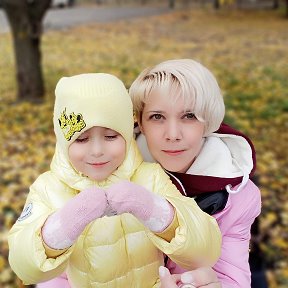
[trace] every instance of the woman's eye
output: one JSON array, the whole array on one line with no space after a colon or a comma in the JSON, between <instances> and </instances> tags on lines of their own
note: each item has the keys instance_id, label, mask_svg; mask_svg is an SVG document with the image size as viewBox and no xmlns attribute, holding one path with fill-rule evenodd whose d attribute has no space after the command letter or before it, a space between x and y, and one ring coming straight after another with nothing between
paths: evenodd
<instances>
[{"instance_id":1,"label":"woman's eye","mask_svg":"<svg viewBox=\"0 0 288 288\"><path fill-rule=\"evenodd\" d=\"M194 119L195 118L195 114L193 113L189 113L191 112L187 113L182 117L185 119Z\"/></svg>"},{"instance_id":2,"label":"woman's eye","mask_svg":"<svg viewBox=\"0 0 288 288\"><path fill-rule=\"evenodd\" d=\"M89 138L87 137L83 138L79 138L75 140L75 142L82 143L83 143L87 142Z\"/></svg>"},{"instance_id":3,"label":"woman's eye","mask_svg":"<svg viewBox=\"0 0 288 288\"><path fill-rule=\"evenodd\" d=\"M150 116L149 119L158 120L162 119L164 117L160 114L154 114Z\"/></svg>"}]
</instances>

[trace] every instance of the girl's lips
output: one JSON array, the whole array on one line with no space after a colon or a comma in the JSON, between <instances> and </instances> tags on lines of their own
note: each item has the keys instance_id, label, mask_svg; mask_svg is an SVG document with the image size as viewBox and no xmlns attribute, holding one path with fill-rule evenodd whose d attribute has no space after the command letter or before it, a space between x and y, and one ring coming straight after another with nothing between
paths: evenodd
<instances>
[{"instance_id":1,"label":"girl's lips","mask_svg":"<svg viewBox=\"0 0 288 288\"><path fill-rule=\"evenodd\" d=\"M99 167L103 166L109 162L108 160L107 162L102 162L94 163L90 163L88 164L95 167Z\"/></svg>"},{"instance_id":2,"label":"girl's lips","mask_svg":"<svg viewBox=\"0 0 288 288\"><path fill-rule=\"evenodd\" d=\"M185 150L161 150L166 154L167 154L171 156L177 156L182 154L182 152L183 154Z\"/></svg>"}]
</instances>

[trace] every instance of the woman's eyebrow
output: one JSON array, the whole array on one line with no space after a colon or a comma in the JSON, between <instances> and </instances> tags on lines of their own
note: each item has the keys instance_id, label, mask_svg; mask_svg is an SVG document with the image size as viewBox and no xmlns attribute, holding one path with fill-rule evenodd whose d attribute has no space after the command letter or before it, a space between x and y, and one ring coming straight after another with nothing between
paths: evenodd
<instances>
[{"instance_id":1,"label":"woman's eyebrow","mask_svg":"<svg viewBox=\"0 0 288 288\"><path fill-rule=\"evenodd\" d=\"M153 113L163 113L163 111L159 110L150 110L146 112Z\"/></svg>"},{"instance_id":2,"label":"woman's eyebrow","mask_svg":"<svg viewBox=\"0 0 288 288\"><path fill-rule=\"evenodd\" d=\"M184 110L180 113L185 113L189 112L190 114L190 112L195 113L190 109L186 109L188 110Z\"/></svg>"}]
</instances>

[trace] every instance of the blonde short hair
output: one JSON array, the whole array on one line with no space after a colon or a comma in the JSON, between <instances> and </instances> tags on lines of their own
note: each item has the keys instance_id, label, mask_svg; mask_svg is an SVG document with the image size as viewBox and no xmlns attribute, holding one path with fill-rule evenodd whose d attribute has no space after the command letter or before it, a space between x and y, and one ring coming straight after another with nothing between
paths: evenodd
<instances>
[{"instance_id":1,"label":"blonde short hair","mask_svg":"<svg viewBox=\"0 0 288 288\"><path fill-rule=\"evenodd\" d=\"M223 120L225 112L225 107L221 91L215 78L209 70L201 64L191 59L178 59L165 61L155 66L148 68L141 72L137 78L132 84L130 88L129 93L133 103L134 111L138 119L140 119L144 108L145 103L152 93L154 91L165 93L167 92L167 101L177 101L178 97L183 97L185 106L193 107L192 111L198 120L205 123L205 136L217 130Z\"/></svg>"}]
</instances>

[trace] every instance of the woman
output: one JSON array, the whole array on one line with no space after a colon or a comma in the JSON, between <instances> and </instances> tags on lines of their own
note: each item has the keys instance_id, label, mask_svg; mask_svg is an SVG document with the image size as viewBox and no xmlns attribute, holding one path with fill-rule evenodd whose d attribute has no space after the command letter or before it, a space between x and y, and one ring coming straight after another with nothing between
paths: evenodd
<instances>
[{"instance_id":1,"label":"woman","mask_svg":"<svg viewBox=\"0 0 288 288\"><path fill-rule=\"evenodd\" d=\"M249 178L253 175L255 168L255 152L251 141L243 134L222 123L225 112L224 102L217 81L210 71L198 62L188 59L165 61L151 68L145 69L131 85L130 94L141 133L137 139L138 145L146 161L157 162L166 170L173 182L183 194L194 198L201 208L215 217L222 233L222 248L221 257L213 268L223 287L251 287L251 275L248 261L251 224L260 213L261 207L260 191ZM168 259L167 265L171 273L180 273L185 271Z\"/></svg>"}]
</instances>

